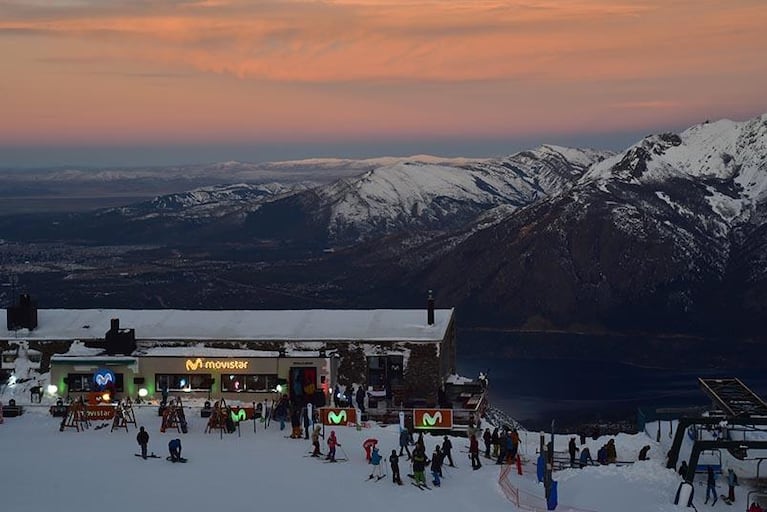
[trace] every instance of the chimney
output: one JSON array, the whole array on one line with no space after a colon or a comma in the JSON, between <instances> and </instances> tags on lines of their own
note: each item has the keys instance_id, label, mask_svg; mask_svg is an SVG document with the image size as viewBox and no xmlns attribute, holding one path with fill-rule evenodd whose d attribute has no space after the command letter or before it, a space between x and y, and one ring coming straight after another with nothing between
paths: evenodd
<instances>
[{"instance_id":1,"label":"chimney","mask_svg":"<svg viewBox=\"0 0 767 512\"><path fill-rule=\"evenodd\" d=\"M427 301L427 321L428 325L434 325L435 321L435 306L434 299L432 294L432 290L429 290L429 295Z\"/></svg>"},{"instance_id":2,"label":"chimney","mask_svg":"<svg viewBox=\"0 0 767 512\"><path fill-rule=\"evenodd\" d=\"M120 329L120 323L118 318L112 318L110 324L110 329L105 335L104 346L107 354L112 355L129 355L136 350L135 329Z\"/></svg>"},{"instance_id":3,"label":"chimney","mask_svg":"<svg viewBox=\"0 0 767 512\"><path fill-rule=\"evenodd\" d=\"M20 294L17 304L7 308L7 330L27 329L32 330L36 328L38 324L37 309L37 303L33 300L29 294Z\"/></svg>"}]
</instances>

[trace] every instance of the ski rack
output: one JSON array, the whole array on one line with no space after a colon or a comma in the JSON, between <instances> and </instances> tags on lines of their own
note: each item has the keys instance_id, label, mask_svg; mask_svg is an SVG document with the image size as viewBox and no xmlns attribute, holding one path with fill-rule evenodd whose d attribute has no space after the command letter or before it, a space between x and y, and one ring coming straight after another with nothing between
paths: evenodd
<instances>
[{"instance_id":1,"label":"ski rack","mask_svg":"<svg viewBox=\"0 0 767 512\"><path fill-rule=\"evenodd\" d=\"M225 399L223 397L214 403L213 408L210 415L205 429L205 433L210 433L214 430L219 430L220 435L223 439L223 434L226 429L226 423L230 409L226 403Z\"/></svg>"},{"instance_id":2,"label":"ski rack","mask_svg":"<svg viewBox=\"0 0 767 512\"><path fill-rule=\"evenodd\" d=\"M164 433L169 428L175 428L180 433L187 433L185 416L183 410L183 406L180 397L179 398L171 399L163 413L163 418L160 431Z\"/></svg>"},{"instance_id":3,"label":"ski rack","mask_svg":"<svg viewBox=\"0 0 767 512\"><path fill-rule=\"evenodd\" d=\"M90 428L90 422L87 415L87 407L84 401L81 398L69 404L66 415L64 416L60 425L60 431L63 432L65 428L74 428L78 432Z\"/></svg>"}]
</instances>

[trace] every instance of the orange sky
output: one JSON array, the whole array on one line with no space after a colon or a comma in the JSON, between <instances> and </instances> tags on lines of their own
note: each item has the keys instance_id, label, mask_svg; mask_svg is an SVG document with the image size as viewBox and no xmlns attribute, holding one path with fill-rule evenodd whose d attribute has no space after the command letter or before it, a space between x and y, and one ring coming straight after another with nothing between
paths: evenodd
<instances>
[{"instance_id":1,"label":"orange sky","mask_svg":"<svg viewBox=\"0 0 767 512\"><path fill-rule=\"evenodd\" d=\"M314 1L272 0L0 0L0 146L162 144L303 140L312 141L375 140L379 138L509 138L540 135L541 142L555 142L561 134L660 130L718 117L743 118L767 110L767 0L657 0L615 1L587 0L336 0Z\"/></svg>"}]
</instances>

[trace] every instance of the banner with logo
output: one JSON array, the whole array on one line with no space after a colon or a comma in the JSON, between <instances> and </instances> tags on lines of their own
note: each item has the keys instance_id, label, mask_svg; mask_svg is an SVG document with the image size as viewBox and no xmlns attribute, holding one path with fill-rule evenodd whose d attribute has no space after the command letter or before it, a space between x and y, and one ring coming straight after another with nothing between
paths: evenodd
<instances>
[{"instance_id":1,"label":"banner with logo","mask_svg":"<svg viewBox=\"0 0 767 512\"><path fill-rule=\"evenodd\" d=\"M237 422L242 421L251 420L255 418L255 407L245 407L231 406L230 409L230 416L233 421Z\"/></svg>"},{"instance_id":2,"label":"banner with logo","mask_svg":"<svg viewBox=\"0 0 767 512\"><path fill-rule=\"evenodd\" d=\"M348 424L356 424L357 420L356 415L356 410L353 408L320 408L320 414L322 423L327 426L345 426Z\"/></svg>"},{"instance_id":3,"label":"banner with logo","mask_svg":"<svg viewBox=\"0 0 767 512\"><path fill-rule=\"evenodd\" d=\"M451 409L413 409L413 424L415 429L452 429L453 425L453 414Z\"/></svg>"}]
</instances>

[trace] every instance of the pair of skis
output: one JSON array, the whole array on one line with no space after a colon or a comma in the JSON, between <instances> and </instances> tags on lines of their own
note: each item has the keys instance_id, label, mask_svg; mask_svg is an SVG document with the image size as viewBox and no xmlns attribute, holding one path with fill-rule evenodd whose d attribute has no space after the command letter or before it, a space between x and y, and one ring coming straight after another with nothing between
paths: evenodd
<instances>
[{"instance_id":1,"label":"pair of skis","mask_svg":"<svg viewBox=\"0 0 767 512\"><path fill-rule=\"evenodd\" d=\"M417 487L422 490L430 490L432 489L428 485L419 483L415 481L415 475L413 474L406 475L414 481L411 481L411 484Z\"/></svg>"}]
</instances>

